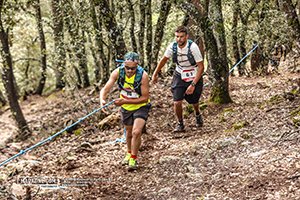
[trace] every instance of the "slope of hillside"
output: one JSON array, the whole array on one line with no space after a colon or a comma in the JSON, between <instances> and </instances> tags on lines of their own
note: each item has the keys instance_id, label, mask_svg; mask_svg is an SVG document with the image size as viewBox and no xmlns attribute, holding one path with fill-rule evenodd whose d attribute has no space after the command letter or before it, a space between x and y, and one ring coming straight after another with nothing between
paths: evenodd
<instances>
[{"instance_id":1,"label":"slope of hillside","mask_svg":"<svg viewBox=\"0 0 300 200\"><path fill-rule=\"evenodd\" d=\"M171 133L176 121L172 109L172 99L169 87L171 78L164 79L157 85L151 87L152 110L147 125L147 133L143 134L141 151L139 155L139 169L131 174L120 164L126 148L124 143L114 143L115 139L123 136L122 127L118 119L117 107L112 106L110 111L114 114L102 125L98 124L104 117L102 113L97 113L83 122L71 133L64 133L52 141L16 159L0 169L0 198L22 198L29 197L33 199L202 199L296 199L300 196L300 159L299 133L300 119L299 73L290 73L282 70L280 75L270 75L266 77L230 77L230 93L234 103L220 106L208 103L209 87L205 88L202 98L203 108L204 127L196 129L194 116L185 109L185 120L187 132L178 134ZM0 122L4 128L1 132L1 161L55 133L93 110L98 106L98 94L89 92L93 89L82 91L66 91L53 94L48 97L33 96L22 104L22 108L33 132L33 137L23 143L16 143L7 138L16 131L5 127L12 126L9 110L3 111ZM36 183L29 186L18 183L25 180ZM41 182L48 182L48 186L41 187ZM56 187L67 183L72 185L64 187ZM110 98L116 97L116 91Z\"/></svg>"}]
</instances>

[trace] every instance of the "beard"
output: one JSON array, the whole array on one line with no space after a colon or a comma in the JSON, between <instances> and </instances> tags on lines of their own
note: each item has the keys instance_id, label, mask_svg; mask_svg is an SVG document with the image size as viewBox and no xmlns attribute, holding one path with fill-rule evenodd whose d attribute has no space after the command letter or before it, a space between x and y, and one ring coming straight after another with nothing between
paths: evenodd
<instances>
[{"instance_id":1,"label":"beard","mask_svg":"<svg viewBox=\"0 0 300 200\"><path fill-rule=\"evenodd\" d=\"M184 42L178 42L178 45L182 47L183 46L185 45L187 41L182 41Z\"/></svg>"}]
</instances>

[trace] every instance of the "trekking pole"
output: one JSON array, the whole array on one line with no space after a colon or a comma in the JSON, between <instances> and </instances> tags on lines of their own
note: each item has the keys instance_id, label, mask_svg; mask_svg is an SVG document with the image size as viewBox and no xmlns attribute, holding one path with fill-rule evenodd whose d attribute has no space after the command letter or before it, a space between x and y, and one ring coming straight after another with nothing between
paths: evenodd
<instances>
[{"instance_id":1,"label":"trekking pole","mask_svg":"<svg viewBox=\"0 0 300 200\"><path fill-rule=\"evenodd\" d=\"M18 157L33 149L46 143L59 135L65 131L76 125L84 120L90 116L106 107L107 107L115 102L115 100L113 100L101 107L96 109L87 115L79 119L79 120L72 124L68 126L62 130L51 136L26 149L24 150L19 150L21 151L17 154L9 158L1 163L0 162L0 167L4 165Z\"/></svg>"},{"instance_id":2,"label":"trekking pole","mask_svg":"<svg viewBox=\"0 0 300 200\"><path fill-rule=\"evenodd\" d=\"M246 55L233 66L229 71L229 72L227 76L229 76L238 65L246 58L258 47L258 44L256 44ZM210 83L205 83L203 87L207 87L209 84Z\"/></svg>"},{"instance_id":3,"label":"trekking pole","mask_svg":"<svg viewBox=\"0 0 300 200\"><path fill-rule=\"evenodd\" d=\"M247 57L258 47L258 44L256 44L244 57L231 68L228 74L228 77L234 69L236 67Z\"/></svg>"}]
</instances>

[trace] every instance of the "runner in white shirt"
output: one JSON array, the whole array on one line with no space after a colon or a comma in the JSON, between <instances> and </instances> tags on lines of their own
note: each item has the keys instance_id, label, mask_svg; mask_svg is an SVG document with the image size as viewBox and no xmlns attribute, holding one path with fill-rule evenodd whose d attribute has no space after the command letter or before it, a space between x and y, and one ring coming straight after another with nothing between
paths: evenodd
<instances>
[{"instance_id":1,"label":"runner in white shirt","mask_svg":"<svg viewBox=\"0 0 300 200\"><path fill-rule=\"evenodd\" d=\"M203 121L200 113L199 106L199 100L202 92L203 84L203 80L202 76L204 69L203 59L201 53L197 44L188 39L188 32L187 28L183 26L179 26L175 32L175 36L176 42L172 42L167 48L163 57L158 64L153 74L152 79L152 83L156 83L158 79L158 74L164 66L168 60L172 57L174 63L176 63L176 69L174 73L171 89L172 89L174 105L174 111L178 121L178 124L174 130L174 132L183 132L185 127L184 127L182 111L182 102L184 98L189 104L192 104L196 115L196 123L197 127L203 126Z\"/></svg>"}]
</instances>

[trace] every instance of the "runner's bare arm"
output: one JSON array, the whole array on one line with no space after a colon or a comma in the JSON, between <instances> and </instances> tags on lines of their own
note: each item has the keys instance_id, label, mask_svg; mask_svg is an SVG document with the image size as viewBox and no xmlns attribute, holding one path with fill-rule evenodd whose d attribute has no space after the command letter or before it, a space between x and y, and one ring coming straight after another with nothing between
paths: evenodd
<instances>
[{"instance_id":1,"label":"runner's bare arm","mask_svg":"<svg viewBox=\"0 0 300 200\"><path fill-rule=\"evenodd\" d=\"M105 101L107 97L108 94L116 81L118 77L119 71L118 73L118 69L115 69L111 74L109 79L103 88L101 89L100 94L100 105L102 106L106 103Z\"/></svg>"},{"instance_id":2,"label":"runner's bare arm","mask_svg":"<svg viewBox=\"0 0 300 200\"><path fill-rule=\"evenodd\" d=\"M165 56L164 56L160 61L157 66L152 76L152 83L155 83L153 84L157 83L158 78L158 74L164 66L168 60L169 58Z\"/></svg>"},{"instance_id":3,"label":"runner's bare arm","mask_svg":"<svg viewBox=\"0 0 300 200\"><path fill-rule=\"evenodd\" d=\"M197 62L197 66L198 68L197 73L193 81L194 84L196 84L200 79L203 74L204 70L204 66L203 61L199 61L201 62Z\"/></svg>"}]
</instances>

